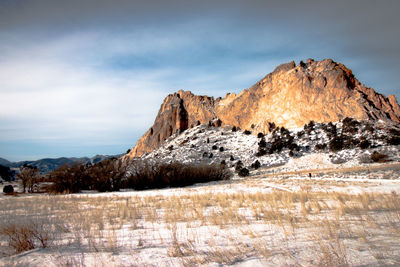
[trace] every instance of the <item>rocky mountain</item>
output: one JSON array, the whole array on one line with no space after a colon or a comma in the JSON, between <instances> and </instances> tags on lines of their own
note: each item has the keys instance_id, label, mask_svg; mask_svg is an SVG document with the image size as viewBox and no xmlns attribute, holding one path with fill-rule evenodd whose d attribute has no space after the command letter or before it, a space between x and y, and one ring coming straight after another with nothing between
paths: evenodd
<instances>
[{"instance_id":1,"label":"rocky mountain","mask_svg":"<svg viewBox=\"0 0 400 267\"><path fill-rule=\"evenodd\" d=\"M330 59L319 61L308 59L306 63L300 62L297 66L294 61L281 65L254 85L238 94L228 94L223 98L217 98L195 95L188 91L181 90L176 93L168 95L162 105L152 127L141 137L128 155L128 157L138 157L157 148L172 134L180 133L191 127L217 119L214 123L222 125L230 125L258 132L269 133L272 124L289 128L300 127L312 120L323 123L338 121L346 117L350 117L360 120L384 121L396 124L400 122L400 108L395 95L384 96L365 86L357 80L347 67Z\"/></svg>"}]
</instances>

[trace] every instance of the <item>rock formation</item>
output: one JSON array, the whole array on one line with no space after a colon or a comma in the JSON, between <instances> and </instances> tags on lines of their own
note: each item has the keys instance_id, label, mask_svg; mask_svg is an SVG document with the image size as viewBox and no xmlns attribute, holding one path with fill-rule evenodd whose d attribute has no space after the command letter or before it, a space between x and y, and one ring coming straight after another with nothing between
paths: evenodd
<instances>
[{"instance_id":1,"label":"rock formation","mask_svg":"<svg viewBox=\"0 0 400 267\"><path fill-rule=\"evenodd\" d=\"M350 69L346 68L343 64L337 63L330 59L319 61L309 59L306 63L302 62L298 65L292 62L281 65L254 85L238 94L227 94L225 98L217 98L202 96L197 96L188 91L181 91L167 96L162 105L152 127L140 138L135 146L127 156L132 157L137 157L156 148L166 139L174 133L183 131L192 126L218 118L224 125L233 125L245 129L251 129L255 132L269 132L269 122L273 122L278 126L283 126L287 128L300 127L312 120L316 122L329 122L338 121L346 117L352 117L359 120L381 120L400 123L400 108L395 96L391 95L387 98L362 84L355 78Z\"/></svg>"},{"instance_id":2,"label":"rock formation","mask_svg":"<svg viewBox=\"0 0 400 267\"><path fill-rule=\"evenodd\" d=\"M137 142L135 146L128 155L131 157L137 157L156 148L166 139L176 132L180 133L190 127L207 122L212 118L216 117L215 110L216 101L213 97L201 96L197 96L188 91L181 90L177 93L168 95L161 106L157 116L153 125Z\"/></svg>"}]
</instances>

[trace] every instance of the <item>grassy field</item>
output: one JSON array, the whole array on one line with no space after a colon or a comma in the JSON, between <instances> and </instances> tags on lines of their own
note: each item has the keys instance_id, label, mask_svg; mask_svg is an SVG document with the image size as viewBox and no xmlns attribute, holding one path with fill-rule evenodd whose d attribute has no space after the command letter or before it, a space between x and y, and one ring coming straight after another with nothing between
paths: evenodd
<instances>
[{"instance_id":1,"label":"grassy field","mask_svg":"<svg viewBox=\"0 0 400 267\"><path fill-rule=\"evenodd\" d=\"M354 193L329 190L330 186L341 187L337 181L303 181L283 179L250 179L206 185L181 189L172 189L96 194L50 195L23 195L2 197L0 209L1 256L0 263L6 266L136 266L193 266L198 265L215 266L219 265L306 266L383 266L400 264L400 199L396 189L390 193L384 191ZM369 188L369 183L350 182L345 187Z\"/></svg>"}]
</instances>

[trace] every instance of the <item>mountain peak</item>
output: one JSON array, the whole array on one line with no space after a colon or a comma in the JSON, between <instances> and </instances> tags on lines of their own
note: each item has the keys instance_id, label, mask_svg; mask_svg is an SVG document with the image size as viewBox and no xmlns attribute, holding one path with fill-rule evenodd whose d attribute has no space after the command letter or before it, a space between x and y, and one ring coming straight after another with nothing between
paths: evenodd
<instances>
[{"instance_id":1,"label":"mountain peak","mask_svg":"<svg viewBox=\"0 0 400 267\"><path fill-rule=\"evenodd\" d=\"M312 120L323 123L338 121L346 117L350 117L360 120L381 120L393 123L400 123L400 109L396 97L392 95L386 97L363 85L355 78L351 70L344 65L329 59L318 61L309 59L296 65L294 61L280 65L272 72L248 89L244 90L239 94L228 94L223 98L216 98L205 96L198 96L189 91L180 90L176 93L168 95L162 104L153 126L141 137L128 156L137 157L156 148L174 133L179 133L194 126L211 121L218 118L221 124L235 126L245 129L251 129L255 132L269 133L270 122L289 128L300 127Z\"/></svg>"}]
</instances>

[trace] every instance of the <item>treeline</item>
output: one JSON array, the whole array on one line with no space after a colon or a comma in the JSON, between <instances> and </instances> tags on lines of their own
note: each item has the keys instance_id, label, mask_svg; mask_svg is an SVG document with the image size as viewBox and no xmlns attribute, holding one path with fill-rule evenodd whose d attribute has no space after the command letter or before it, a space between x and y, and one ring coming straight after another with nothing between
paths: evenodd
<instances>
[{"instance_id":1,"label":"treeline","mask_svg":"<svg viewBox=\"0 0 400 267\"><path fill-rule=\"evenodd\" d=\"M65 165L50 173L48 180L51 183L47 190L54 193L75 193L84 190L96 190L100 192L113 191L118 191L121 189L132 189L139 190L170 187L179 187L186 186L198 183L230 179L232 172L223 165L217 164L212 165L187 164L175 162L170 163L160 162L154 162L143 160L135 160L128 162L121 161L120 159L108 159L93 165L88 165L78 164L71 166Z\"/></svg>"}]
</instances>

